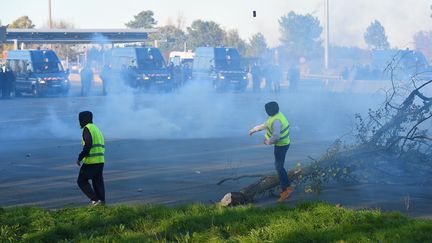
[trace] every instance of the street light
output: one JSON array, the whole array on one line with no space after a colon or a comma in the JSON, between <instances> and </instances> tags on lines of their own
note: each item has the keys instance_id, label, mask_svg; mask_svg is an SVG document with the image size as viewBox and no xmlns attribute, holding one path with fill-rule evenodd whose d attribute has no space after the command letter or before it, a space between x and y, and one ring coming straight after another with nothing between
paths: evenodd
<instances>
[{"instance_id":1,"label":"street light","mask_svg":"<svg viewBox=\"0 0 432 243\"><path fill-rule=\"evenodd\" d=\"M51 8L51 0L48 0L48 6L49 18L48 22L49 20L49 29L52 29L52 23Z\"/></svg>"},{"instance_id":2,"label":"street light","mask_svg":"<svg viewBox=\"0 0 432 243\"><path fill-rule=\"evenodd\" d=\"M328 69L328 65L329 45L329 0L324 0L325 2L325 46L324 61L326 71Z\"/></svg>"}]
</instances>

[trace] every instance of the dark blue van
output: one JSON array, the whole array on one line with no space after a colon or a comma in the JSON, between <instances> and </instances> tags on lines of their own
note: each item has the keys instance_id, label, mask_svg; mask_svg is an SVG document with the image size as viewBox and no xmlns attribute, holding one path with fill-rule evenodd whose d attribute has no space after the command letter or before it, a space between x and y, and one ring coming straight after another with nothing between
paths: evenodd
<instances>
[{"instance_id":1,"label":"dark blue van","mask_svg":"<svg viewBox=\"0 0 432 243\"><path fill-rule=\"evenodd\" d=\"M218 91L234 90L243 91L247 88L247 78L246 73L241 66L241 56L235 48L215 47L199 47L195 50L195 54L192 73L193 79L204 80L211 80L214 88Z\"/></svg>"},{"instance_id":2,"label":"dark blue van","mask_svg":"<svg viewBox=\"0 0 432 243\"><path fill-rule=\"evenodd\" d=\"M54 51L50 50L13 50L6 53L6 63L13 71L16 77L15 90L15 94L19 95L23 93L29 93L35 96L40 96L48 94L59 94L66 95L70 88L70 83L68 79L68 72L65 71L59 59Z\"/></svg>"},{"instance_id":3,"label":"dark blue van","mask_svg":"<svg viewBox=\"0 0 432 243\"><path fill-rule=\"evenodd\" d=\"M139 89L147 90L151 88L155 88L165 90L171 90L173 87L172 78L161 53L158 48L150 47L126 47L122 48L114 48L106 53L106 62L111 68L112 76L120 76L123 81L131 87Z\"/></svg>"}]
</instances>

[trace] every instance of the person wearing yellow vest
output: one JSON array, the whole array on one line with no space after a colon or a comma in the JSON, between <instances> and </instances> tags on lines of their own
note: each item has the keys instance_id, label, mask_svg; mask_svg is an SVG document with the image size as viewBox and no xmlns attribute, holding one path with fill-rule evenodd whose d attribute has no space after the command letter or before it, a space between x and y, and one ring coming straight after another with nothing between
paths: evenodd
<instances>
[{"instance_id":1,"label":"person wearing yellow vest","mask_svg":"<svg viewBox=\"0 0 432 243\"><path fill-rule=\"evenodd\" d=\"M91 201L91 205L105 205L105 192L103 176L103 169L105 160L104 155L105 148L104 142L104 138L100 130L93 123L93 114L89 111L84 111L79 113L79 120L80 126L83 130L82 135L83 150L79 155L76 164L81 167L77 181L78 185L82 191ZM89 180L93 181L91 187ZM81 162L83 162L82 167Z\"/></svg>"},{"instance_id":2,"label":"person wearing yellow vest","mask_svg":"<svg viewBox=\"0 0 432 243\"><path fill-rule=\"evenodd\" d=\"M293 188L290 186L290 182L286 171L284 167L285 160L286 154L289 148L290 144L290 136L289 123L285 116L279 111L279 107L277 103L273 101L265 104L265 110L269 117L266 122L255 127L249 130L249 136L259 131L266 130L264 141L264 145L274 145L275 166L280 182L280 186L282 191L278 200L278 202L282 202L289 197L292 192L293 192Z\"/></svg>"}]
</instances>

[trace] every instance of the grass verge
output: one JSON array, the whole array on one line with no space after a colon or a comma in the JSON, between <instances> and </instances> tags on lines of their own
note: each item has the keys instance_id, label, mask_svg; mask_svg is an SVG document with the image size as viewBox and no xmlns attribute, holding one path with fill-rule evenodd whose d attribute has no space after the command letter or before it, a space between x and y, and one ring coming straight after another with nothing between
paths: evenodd
<instances>
[{"instance_id":1,"label":"grass verge","mask_svg":"<svg viewBox=\"0 0 432 243\"><path fill-rule=\"evenodd\" d=\"M410 219L398 213L389 213L376 210L352 210L318 202L298 204L294 209L282 205L277 207L263 208L256 208L252 206L244 206L232 208L195 204L171 208L155 205L143 205L127 206L67 208L59 210L51 211L33 207L27 207L0 209L0 242L432 242L432 220Z\"/></svg>"}]
</instances>

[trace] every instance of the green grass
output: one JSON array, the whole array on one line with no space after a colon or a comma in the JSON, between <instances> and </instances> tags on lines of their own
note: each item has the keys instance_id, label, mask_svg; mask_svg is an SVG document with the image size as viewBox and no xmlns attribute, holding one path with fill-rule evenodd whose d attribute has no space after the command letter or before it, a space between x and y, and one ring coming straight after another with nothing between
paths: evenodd
<instances>
[{"instance_id":1,"label":"green grass","mask_svg":"<svg viewBox=\"0 0 432 243\"><path fill-rule=\"evenodd\" d=\"M225 208L217 206L189 205L172 208L161 206L139 205L131 206L65 208L60 210L50 211L33 207L0 209L0 242L160 242L432 242L432 220L409 219L398 213L386 213L375 210L350 210L323 203L302 203L293 208L282 206L266 208L256 208L252 206Z\"/></svg>"}]
</instances>

